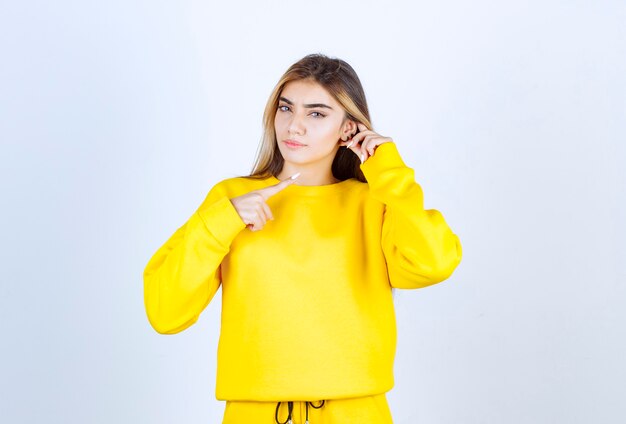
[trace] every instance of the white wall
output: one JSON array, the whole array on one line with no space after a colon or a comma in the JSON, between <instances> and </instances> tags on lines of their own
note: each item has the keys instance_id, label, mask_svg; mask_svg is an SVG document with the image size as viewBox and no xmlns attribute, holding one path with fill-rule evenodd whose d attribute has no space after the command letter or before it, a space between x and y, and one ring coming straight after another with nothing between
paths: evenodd
<instances>
[{"instance_id":1,"label":"white wall","mask_svg":"<svg viewBox=\"0 0 626 424\"><path fill-rule=\"evenodd\" d=\"M282 2L118 1L68 1L4 2L0 8L0 90L2 279L0 289L1 358L0 377L0 416L8 423L219 423L225 406L214 397L220 298L218 293L197 324L176 336L160 336L149 327L143 307L142 271L151 255L193 212L215 181L250 171L261 132L261 117L266 98L284 70L307 53L321 52L347 60L359 73L367 94L376 131L393 138L424 189L426 207L440 210L463 243L464 259L449 281L423 290L396 292L399 329L395 387L388 396L396 423L620 423L626 421L625 390L625 224L626 34L624 1L350 1Z\"/></svg>"}]
</instances>

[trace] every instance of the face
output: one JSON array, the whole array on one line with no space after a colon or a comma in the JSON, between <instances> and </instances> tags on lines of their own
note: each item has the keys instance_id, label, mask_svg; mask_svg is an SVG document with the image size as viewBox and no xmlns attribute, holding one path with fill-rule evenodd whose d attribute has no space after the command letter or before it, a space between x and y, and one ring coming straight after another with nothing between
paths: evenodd
<instances>
[{"instance_id":1,"label":"face","mask_svg":"<svg viewBox=\"0 0 626 424\"><path fill-rule=\"evenodd\" d=\"M339 147L342 135L353 131L354 122L345 119L345 112L341 106L319 83L309 80L300 80L287 83L282 90L274 122L279 149L286 163L301 165L319 165L321 173L325 167L329 169Z\"/></svg>"}]
</instances>

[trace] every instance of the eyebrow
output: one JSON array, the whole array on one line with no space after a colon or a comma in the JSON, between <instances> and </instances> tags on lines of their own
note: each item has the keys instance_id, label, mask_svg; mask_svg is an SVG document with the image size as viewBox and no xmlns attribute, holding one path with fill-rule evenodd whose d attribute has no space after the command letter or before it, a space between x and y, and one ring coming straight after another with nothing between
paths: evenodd
<instances>
[{"instance_id":1,"label":"eyebrow","mask_svg":"<svg viewBox=\"0 0 626 424\"><path fill-rule=\"evenodd\" d=\"M315 103L311 104L304 104L304 107L307 108L317 108L315 107L323 108L327 108L333 110L333 108L325 104L321 103ZM279 100L281 100L290 105L293 105L293 102L284 97L280 97Z\"/></svg>"}]
</instances>

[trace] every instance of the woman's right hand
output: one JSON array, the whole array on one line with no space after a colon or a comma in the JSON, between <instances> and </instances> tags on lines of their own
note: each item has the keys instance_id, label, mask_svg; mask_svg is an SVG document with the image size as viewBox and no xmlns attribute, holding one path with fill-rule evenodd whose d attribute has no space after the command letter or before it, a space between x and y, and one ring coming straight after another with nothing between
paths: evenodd
<instances>
[{"instance_id":1,"label":"woman's right hand","mask_svg":"<svg viewBox=\"0 0 626 424\"><path fill-rule=\"evenodd\" d=\"M251 191L243 195L229 199L235 208L242 220L251 231L257 231L262 229L266 223L268 219L273 220L273 216L266 202L269 198L295 182L300 173L298 173L274 185Z\"/></svg>"}]
</instances>

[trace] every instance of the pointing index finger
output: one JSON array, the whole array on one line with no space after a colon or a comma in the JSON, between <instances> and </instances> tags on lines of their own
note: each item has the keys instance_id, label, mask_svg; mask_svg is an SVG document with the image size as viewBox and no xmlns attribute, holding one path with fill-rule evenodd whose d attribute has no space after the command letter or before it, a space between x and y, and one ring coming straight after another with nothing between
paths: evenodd
<instances>
[{"instance_id":1,"label":"pointing index finger","mask_svg":"<svg viewBox=\"0 0 626 424\"><path fill-rule=\"evenodd\" d=\"M268 186L257 191L261 193L265 200L281 191L288 186L294 183L296 178L301 174L297 173L290 177L274 185Z\"/></svg>"}]
</instances>

